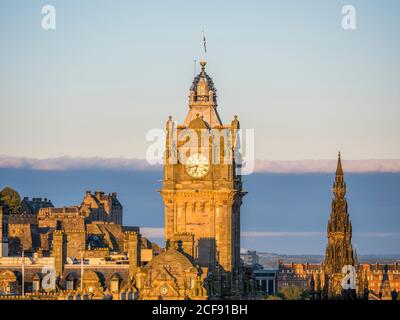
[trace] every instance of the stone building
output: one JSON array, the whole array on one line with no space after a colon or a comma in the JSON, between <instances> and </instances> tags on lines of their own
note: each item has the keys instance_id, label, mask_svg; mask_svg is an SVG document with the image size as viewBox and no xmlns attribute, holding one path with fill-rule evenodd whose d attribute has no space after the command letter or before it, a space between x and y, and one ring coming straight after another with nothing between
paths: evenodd
<instances>
[{"instance_id":1,"label":"stone building","mask_svg":"<svg viewBox=\"0 0 400 320\"><path fill-rule=\"evenodd\" d=\"M117 197L117 193L108 194L108 195L101 191L96 191L93 195L90 191L86 191L86 194L83 200L82 205L88 208L91 212L90 219L94 221L106 221L113 222L117 224L122 224L122 214L123 208Z\"/></svg>"},{"instance_id":2,"label":"stone building","mask_svg":"<svg viewBox=\"0 0 400 320\"><path fill-rule=\"evenodd\" d=\"M352 227L347 208L346 187L340 154L339 155L333 190L334 197L332 201L331 212L327 228L328 240L325 257L325 261L319 264L299 263L279 263L279 269L277 277L277 286L279 291L286 287L296 286L309 291L312 299L391 299L397 297L400 287L400 265L396 262L392 264L363 264L359 263L357 255L353 250L351 241L352 235ZM344 266L354 267L356 284L354 289L343 290L342 281L345 275L342 271Z\"/></svg>"},{"instance_id":3,"label":"stone building","mask_svg":"<svg viewBox=\"0 0 400 320\"><path fill-rule=\"evenodd\" d=\"M356 264L356 289L357 299L368 299L377 300L381 299L388 300L396 299L400 291L400 263L395 262L390 264L370 263L364 263ZM280 263L279 266L277 282L278 292L284 288L293 286L300 287L305 290L309 291L314 299L330 299L327 295L325 283L327 280L324 263L319 264L299 263ZM337 299L343 297L334 297Z\"/></svg>"},{"instance_id":4,"label":"stone building","mask_svg":"<svg viewBox=\"0 0 400 320\"><path fill-rule=\"evenodd\" d=\"M0 247L0 257L9 255L8 254L8 228L9 210L8 206L0 200L0 242L1 240Z\"/></svg>"},{"instance_id":5,"label":"stone building","mask_svg":"<svg viewBox=\"0 0 400 320\"><path fill-rule=\"evenodd\" d=\"M165 248L161 249L140 235L140 227L123 227L123 208L115 193L109 194L99 191L92 193L87 191L80 205L57 208L51 205L41 205L23 214L15 215L8 221L7 210L0 211L5 226L0 230L5 236L3 242L11 250L0 258L0 299L132 299L225 299L258 298L256 286L251 270L240 265L240 207L244 193L240 176L236 170L237 159L234 150L236 142L236 131L240 127L236 116L229 125L223 125L217 112L216 90L211 78L205 71L206 62L201 61L202 71L195 78L190 89L189 111L183 125L175 127L170 117L167 123L167 134L163 184L161 192L165 209ZM174 141L174 127L181 133L187 129L200 139L194 144L195 148L181 149L186 143ZM186 162L179 155L176 162L172 159L180 152L188 157ZM211 141L217 132L218 144Z\"/></svg>"},{"instance_id":6,"label":"stone building","mask_svg":"<svg viewBox=\"0 0 400 320\"><path fill-rule=\"evenodd\" d=\"M167 135L163 185L160 192L163 198L165 211L165 235L167 243L182 241L184 250L195 258L201 257L201 262L204 266L216 263L227 272L238 272L240 257L240 207L245 193L242 188L241 177L236 174L236 166L233 152L224 160L221 155L228 148L228 152L232 151L235 137L230 134L234 129L239 129L239 123L236 118L230 125L223 125L217 111L216 89L211 78L205 71L206 62L201 62L202 70L200 74L196 76L190 89L189 108L184 124L176 127L171 119L167 121ZM221 144L209 143L213 136L213 130L229 132ZM190 136L190 142L183 145L182 141L172 141L175 134L179 137L181 135ZM218 148L219 153L215 155ZM177 132L173 133L174 128Z\"/></svg>"},{"instance_id":7,"label":"stone building","mask_svg":"<svg viewBox=\"0 0 400 320\"><path fill-rule=\"evenodd\" d=\"M216 281L222 282L219 294L228 297L234 296L240 297L248 283L242 278L246 273L240 265L240 209L245 192L242 186L241 176L237 171L237 166L240 161L238 153L236 153L239 122L236 115L230 124L223 124L217 110L217 92L213 80L205 71L206 62L201 60L201 71L194 79L189 92L189 107L184 123L178 126L170 117L166 124L166 151L164 161L164 174L162 188L160 192L164 202L166 247L176 249L179 245L185 254L191 257L201 268L206 268L215 275L217 269L222 278ZM252 286L254 286L254 279L248 279Z\"/></svg>"},{"instance_id":8,"label":"stone building","mask_svg":"<svg viewBox=\"0 0 400 320\"><path fill-rule=\"evenodd\" d=\"M30 215L34 215L38 213L41 208L53 207L53 205L51 201L46 198L42 199L43 198L35 198L29 199L28 197L24 197L20 205L20 213Z\"/></svg>"}]
</instances>

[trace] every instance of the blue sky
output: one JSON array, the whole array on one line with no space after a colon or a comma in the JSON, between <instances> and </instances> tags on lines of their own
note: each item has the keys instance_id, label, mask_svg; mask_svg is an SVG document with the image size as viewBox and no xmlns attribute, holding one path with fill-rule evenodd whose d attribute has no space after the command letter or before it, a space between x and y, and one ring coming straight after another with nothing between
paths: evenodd
<instances>
[{"instance_id":1,"label":"blue sky","mask_svg":"<svg viewBox=\"0 0 400 320\"><path fill-rule=\"evenodd\" d=\"M400 3L396 1L316 1L109 1L2 1L0 13L0 115L3 120L0 128L1 154L38 157L73 156L131 157L144 158L148 144L145 140L146 132L152 128L162 128L169 114L181 122L187 110L188 89L193 77L193 60L201 55L200 36L202 30L206 31L208 71L213 77L219 93L219 110L225 122L230 122L234 114L238 114L243 127L256 129L256 158L284 160L334 158L340 148L347 159L400 158L399 133L400 72L399 15ZM357 30L345 32L341 27L341 7L346 4L355 5L357 12ZM57 30L47 32L41 28L41 7L46 4L53 4L57 11Z\"/></svg>"},{"instance_id":2,"label":"blue sky","mask_svg":"<svg viewBox=\"0 0 400 320\"><path fill-rule=\"evenodd\" d=\"M225 123L229 123L235 114L239 115L242 127L255 129L256 159L290 160L311 159L335 159L340 149L345 159L400 159L400 89L399 1L346 0L214 1L42 1L2 0L0 11L0 155L44 158L65 156L78 157L125 157L144 158L148 145L144 137L150 128L163 128L169 115L182 122L187 111L188 91L193 78L194 60L201 56L200 31L205 30L207 42L207 71L213 78L218 91L219 111ZM323 253L326 239L325 231L330 207L332 176L311 176L302 187L294 188L302 176L275 177L281 184L277 190L274 176L253 176L246 177L245 186L250 191L243 207L243 232L294 233L293 236L247 236L242 245L262 250L290 253ZM106 191L118 191L125 206L125 223L161 229L163 221L161 199L156 191L159 173L136 173L135 179L123 172L117 180L114 171L108 175L76 175L66 172L35 172L29 180L25 171L4 171L1 176L2 183L16 187L25 196L51 197L59 206L78 203L85 189L102 188ZM354 244L361 253L398 253L398 175L349 176L349 202L355 235ZM357 30L348 32L341 28L341 7L347 4L354 5L357 11ZM57 17L57 30L46 31L41 28L41 9L44 4L55 5ZM133 192L135 187L144 193Z\"/></svg>"},{"instance_id":3,"label":"blue sky","mask_svg":"<svg viewBox=\"0 0 400 320\"><path fill-rule=\"evenodd\" d=\"M244 199L241 209L241 247L267 252L274 252L290 254L324 254L327 242L326 229L331 209L333 174L264 174L256 173L244 178L244 187L248 193ZM6 186L13 186L22 196L50 198L55 206L80 205L86 190L102 190L106 192L118 192L118 198L124 207L124 225L139 225L143 234L160 244L164 244L163 234L164 220L162 197L156 190L160 189L162 170L148 171L106 170L87 169L79 170L58 171L0 168L0 189ZM353 245L359 254L399 254L400 228L400 199L399 195L400 173L392 174L345 174L349 212L353 228Z\"/></svg>"}]
</instances>

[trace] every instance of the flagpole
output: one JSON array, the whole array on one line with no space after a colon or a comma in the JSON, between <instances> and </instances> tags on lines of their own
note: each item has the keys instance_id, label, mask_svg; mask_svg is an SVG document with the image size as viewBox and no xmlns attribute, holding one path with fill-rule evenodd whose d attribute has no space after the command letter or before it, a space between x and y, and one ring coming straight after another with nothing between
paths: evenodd
<instances>
[{"instance_id":1,"label":"flagpole","mask_svg":"<svg viewBox=\"0 0 400 320\"><path fill-rule=\"evenodd\" d=\"M24 270L25 272L24 263L24 250L22 247L22 296L24 297L25 292L23 291L25 291L24 284L25 279Z\"/></svg>"},{"instance_id":2,"label":"flagpole","mask_svg":"<svg viewBox=\"0 0 400 320\"><path fill-rule=\"evenodd\" d=\"M205 56L205 45L204 47L205 38L204 31L202 31L202 35L201 39L202 43L202 62L206 61L204 60Z\"/></svg>"},{"instance_id":3,"label":"flagpole","mask_svg":"<svg viewBox=\"0 0 400 320\"><path fill-rule=\"evenodd\" d=\"M81 254L81 280L80 285L81 289L81 293L83 293L83 271L84 273L83 264L83 251Z\"/></svg>"}]
</instances>

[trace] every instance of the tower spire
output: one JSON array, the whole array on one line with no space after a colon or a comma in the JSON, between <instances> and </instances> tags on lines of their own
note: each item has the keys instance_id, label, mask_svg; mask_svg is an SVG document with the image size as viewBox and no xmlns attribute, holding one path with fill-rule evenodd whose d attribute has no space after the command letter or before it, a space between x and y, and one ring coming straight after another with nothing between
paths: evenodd
<instances>
[{"instance_id":1,"label":"tower spire","mask_svg":"<svg viewBox=\"0 0 400 320\"><path fill-rule=\"evenodd\" d=\"M344 178L340 152L339 151L335 181L333 185L333 190L334 198L332 202L332 209L328 223L328 244L326 249L325 262L325 270L329 279L325 284L329 297L340 296L342 291L341 280L343 278L342 271L343 266L348 265L354 266L357 262L357 256L354 254L351 241L352 235L352 230L351 223L348 212L348 207L346 197L346 185Z\"/></svg>"},{"instance_id":2,"label":"tower spire","mask_svg":"<svg viewBox=\"0 0 400 320\"><path fill-rule=\"evenodd\" d=\"M200 64L202 68L201 76L204 80L205 76L205 67L206 63L205 59L205 55L207 51L206 47L206 43L205 34L203 30L202 33L201 37L202 45L202 57L200 63Z\"/></svg>"},{"instance_id":3,"label":"tower spire","mask_svg":"<svg viewBox=\"0 0 400 320\"><path fill-rule=\"evenodd\" d=\"M341 157L341 153L339 151L338 156L338 160L334 185L333 186L333 190L335 197L336 200L344 198L346 193L346 184L344 180L344 175L342 165Z\"/></svg>"},{"instance_id":4,"label":"tower spire","mask_svg":"<svg viewBox=\"0 0 400 320\"><path fill-rule=\"evenodd\" d=\"M201 76L204 80L205 76L205 69L206 61L202 60L201 62L200 60L200 64L202 69L201 74Z\"/></svg>"},{"instance_id":5,"label":"tower spire","mask_svg":"<svg viewBox=\"0 0 400 320\"><path fill-rule=\"evenodd\" d=\"M336 176L341 176L339 175L343 176L343 172L341 158L341 154L339 150L338 155L338 161L337 165Z\"/></svg>"}]
</instances>

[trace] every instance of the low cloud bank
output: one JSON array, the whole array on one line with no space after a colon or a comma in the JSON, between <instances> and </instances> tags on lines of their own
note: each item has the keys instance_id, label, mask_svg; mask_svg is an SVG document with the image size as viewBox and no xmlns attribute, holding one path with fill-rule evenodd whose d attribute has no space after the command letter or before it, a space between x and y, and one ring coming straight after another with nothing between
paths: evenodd
<instances>
[{"instance_id":1,"label":"low cloud bank","mask_svg":"<svg viewBox=\"0 0 400 320\"><path fill-rule=\"evenodd\" d=\"M320 231L309 231L300 232L294 231L242 231L240 235L244 238L255 238L274 237L317 237L326 236L326 232ZM379 238L386 237L400 237L400 232L354 232L354 236L359 237ZM164 237L164 228L158 227L141 227L141 232L145 237L162 238Z\"/></svg>"},{"instance_id":2,"label":"low cloud bank","mask_svg":"<svg viewBox=\"0 0 400 320\"><path fill-rule=\"evenodd\" d=\"M115 158L89 157L87 158L71 157L65 156L52 158L42 159L26 157L17 157L0 155L0 168L13 168L54 171L59 170L105 169L112 170L131 170L154 171L161 170L162 165L150 165L145 159ZM254 172L265 173L331 173L335 171L338 160L322 160L295 160L291 161L281 160L255 160ZM375 172L388 173L400 172L400 159L372 159L370 160L343 160L343 166L346 172L361 173Z\"/></svg>"},{"instance_id":3,"label":"low cloud bank","mask_svg":"<svg viewBox=\"0 0 400 320\"><path fill-rule=\"evenodd\" d=\"M336 170L337 160L327 160L324 159L320 160L296 160L292 161L278 160L255 160L255 172L276 173L331 173ZM373 159L369 160L344 160L342 161L345 172L361 173L374 172L400 172L400 159Z\"/></svg>"},{"instance_id":4,"label":"low cloud bank","mask_svg":"<svg viewBox=\"0 0 400 320\"><path fill-rule=\"evenodd\" d=\"M112 158L90 157L84 158L64 156L60 157L41 159L25 157L16 157L0 155L0 168L11 168L26 169L50 171L63 170L101 169L122 170L157 170L161 169L161 165L149 165L147 161L140 159L118 158Z\"/></svg>"}]
</instances>

